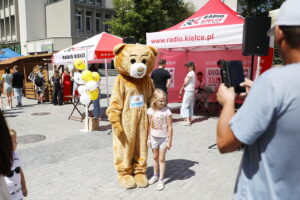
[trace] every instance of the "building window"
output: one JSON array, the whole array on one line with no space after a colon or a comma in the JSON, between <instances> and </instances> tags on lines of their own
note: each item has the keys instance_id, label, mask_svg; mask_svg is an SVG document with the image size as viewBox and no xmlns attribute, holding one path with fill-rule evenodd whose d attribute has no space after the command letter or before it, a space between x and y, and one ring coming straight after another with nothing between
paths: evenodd
<instances>
[{"instance_id":1,"label":"building window","mask_svg":"<svg viewBox=\"0 0 300 200\"><path fill-rule=\"evenodd\" d=\"M94 0L88 0L88 5L93 6L94 4Z\"/></svg>"},{"instance_id":2,"label":"building window","mask_svg":"<svg viewBox=\"0 0 300 200\"><path fill-rule=\"evenodd\" d=\"M105 32L108 32L109 34L109 30L110 28L108 24L105 24ZM106 21L110 20L111 16L107 14L105 16L105 21Z\"/></svg>"},{"instance_id":3,"label":"building window","mask_svg":"<svg viewBox=\"0 0 300 200\"><path fill-rule=\"evenodd\" d=\"M96 13L96 31L97 33L101 32L101 25L102 27L101 20L101 14L100 13Z\"/></svg>"},{"instance_id":4,"label":"building window","mask_svg":"<svg viewBox=\"0 0 300 200\"><path fill-rule=\"evenodd\" d=\"M92 15L93 13L89 11L87 11L86 14L86 31L92 31Z\"/></svg>"},{"instance_id":5,"label":"building window","mask_svg":"<svg viewBox=\"0 0 300 200\"><path fill-rule=\"evenodd\" d=\"M80 2L78 3L83 3L83 4L87 1L85 0L77 0Z\"/></svg>"},{"instance_id":6,"label":"building window","mask_svg":"<svg viewBox=\"0 0 300 200\"><path fill-rule=\"evenodd\" d=\"M99 7L103 6L102 5L102 0L96 0L95 5Z\"/></svg>"},{"instance_id":7,"label":"building window","mask_svg":"<svg viewBox=\"0 0 300 200\"><path fill-rule=\"evenodd\" d=\"M82 30L82 11L78 9L77 9L75 14L76 18L76 26L77 30Z\"/></svg>"}]
</instances>

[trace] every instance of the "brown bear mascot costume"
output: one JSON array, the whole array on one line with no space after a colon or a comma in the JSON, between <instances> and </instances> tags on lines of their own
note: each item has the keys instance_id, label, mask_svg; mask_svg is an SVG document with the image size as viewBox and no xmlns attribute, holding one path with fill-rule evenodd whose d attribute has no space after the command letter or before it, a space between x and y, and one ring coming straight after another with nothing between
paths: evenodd
<instances>
[{"instance_id":1,"label":"brown bear mascot costume","mask_svg":"<svg viewBox=\"0 0 300 200\"><path fill-rule=\"evenodd\" d=\"M114 47L114 55L115 53L114 63L115 67L119 74L116 78L113 89L110 106L107 110L107 116L112 125L113 133L113 140L114 162L115 167L118 173L118 182L123 188L128 189L138 187L148 187L148 180L146 176L147 160L147 137L148 121L146 113L154 90L154 87L149 75L152 71L155 63L155 58L157 54L157 50L152 47L139 44L125 44L121 43Z\"/></svg>"}]
</instances>

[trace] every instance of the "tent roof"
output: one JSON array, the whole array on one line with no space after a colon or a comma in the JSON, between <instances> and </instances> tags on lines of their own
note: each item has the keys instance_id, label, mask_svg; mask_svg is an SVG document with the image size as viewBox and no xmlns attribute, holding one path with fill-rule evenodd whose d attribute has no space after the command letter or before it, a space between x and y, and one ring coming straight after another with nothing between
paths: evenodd
<instances>
[{"instance_id":1,"label":"tent roof","mask_svg":"<svg viewBox=\"0 0 300 200\"><path fill-rule=\"evenodd\" d=\"M11 49L9 48L3 48L5 49L1 49L0 52L0 60L3 60L8 59L14 57L19 57L23 55L17 53Z\"/></svg>"},{"instance_id":2,"label":"tent roof","mask_svg":"<svg viewBox=\"0 0 300 200\"><path fill-rule=\"evenodd\" d=\"M122 42L122 38L116 36L105 32L96 35L92 37L73 45L58 52L54 54L52 59L53 63L60 64L62 64L73 63L75 59L79 58L84 59L85 59L86 55L87 52L88 54L88 62L95 62L95 61L107 58L112 58L114 57L113 52L113 47L118 44Z\"/></svg>"},{"instance_id":3,"label":"tent roof","mask_svg":"<svg viewBox=\"0 0 300 200\"><path fill-rule=\"evenodd\" d=\"M174 51L198 51L207 46L223 49L240 48L242 41L244 19L220 0L210 0L192 16L169 28L158 32L148 33L146 34L147 38L147 45L151 45L160 49L166 49Z\"/></svg>"},{"instance_id":4,"label":"tent roof","mask_svg":"<svg viewBox=\"0 0 300 200\"><path fill-rule=\"evenodd\" d=\"M237 24L242 24L244 23L244 19L236 12L226 5L226 4L219 0L210 0L201 8L198 11L188 18L177 24L167 29L166 29L162 31L167 31L180 30L198 28L216 26L232 25Z\"/></svg>"}]
</instances>

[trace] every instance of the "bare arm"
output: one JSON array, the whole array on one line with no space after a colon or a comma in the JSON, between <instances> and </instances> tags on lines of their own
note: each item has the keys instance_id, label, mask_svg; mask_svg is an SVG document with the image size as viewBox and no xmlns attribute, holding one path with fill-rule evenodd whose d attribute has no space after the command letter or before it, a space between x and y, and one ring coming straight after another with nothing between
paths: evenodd
<instances>
[{"instance_id":1,"label":"bare arm","mask_svg":"<svg viewBox=\"0 0 300 200\"><path fill-rule=\"evenodd\" d=\"M169 150L172 146L173 131L172 122L172 115L167 118L168 130L168 142L167 147Z\"/></svg>"},{"instance_id":2,"label":"bare arm","mask_svg":"<svg viewBox=\"0 0 300 200\"><path fill-rule=\"evenodd\" d=\"M184 80L184 83L180 90L180 95L182 95L182 92L184 88L187 84L191 78L192 77L186 76Z\"/></svg>"},{"instance_id":3,"label":"bare arm","mask_svg":"<svg viewBox=\"0 0 300 200\"><path fill-rule=\"evenodd\" d=\"M167 82L166 86L168 90L169 86L170 88L171 83L171 79L168 79Z\"/></svg>"},{"instance_id":4,"label":"bare arm","mask_svg":"<svg viewBox=\"0 0 300 200\"><path fill-rule=\"evenodd\" d=\"M22 168L20 172L21 178L21 183L23 195L25 198L28 194L26 183L24 174Z\"/></svg>"},{"instance_id":5,"label":"bare arm","mask_svg":"<svg viewBox=\"0 0 300 200\"><path fill-rule=\"evenodd\" d=\"M242 144L234 135L230 127L229 123L235 113L234 105L235 95L234 88L228 88L223 84L222 83L218 91L217 96L219 103L223 105L223 106L219 120L217 126L217 145L221 153L225 153L234 151Z\"/></svg>"},{"instance_id":6,"label":"bare arm","mask_svg":"<svg viewBox=\"0 0 300 200\"><path fill-rule=\"evenodd\" d=\"M152 116L151 115L147 115L148 117L148 136L147 143L148 147L151 147L151 141L150 143L151 139L150 141L151 133L151 127L152 119L151 121Z\"/></svg>"}]
</instances>

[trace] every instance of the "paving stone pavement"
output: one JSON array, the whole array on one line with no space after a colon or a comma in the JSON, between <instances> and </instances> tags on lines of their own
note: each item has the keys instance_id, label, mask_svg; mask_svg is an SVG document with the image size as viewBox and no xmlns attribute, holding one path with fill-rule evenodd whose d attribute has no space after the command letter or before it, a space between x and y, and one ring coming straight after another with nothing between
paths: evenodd
<instances>
[{"instance_id":1,"label":"paving stone pavement","mask_svg":"<svg viewBox=\"0 0 300 200\"><path fill-rule=\"evenodd\" d=\"M38 105L35 100L23 99L24 107L16 108L4 112L10 128L14 128L19 136L24 136L32 134L39 134L45 136L45 140L36 143L18 144L18 151L22 161L28 187L29 194L26 200L80 200L141 199L150 200L154 199L213 200L223 200L232 199L233 189L242 153L237 151L226 155L221 155L217 149L208 149L208 147L215 142L215 137L217 118L209 118L195 115L195 123L190 127L183 126L178 113L179 104L168 104L174 112L174 137L172 149L167 152L167 166L165 182L165 189L157 192L154 185L141 189L123 190L117 183L117 177L113 165L112 136L109 122L103 117L101 124L101 131L87 132L82 132L84 123L74 119L67 120L73 105L54 106L49 103ZM148 176L152 176L153 170L152 154L149 150L148 165ZM38 112L47 112L49 115L36 116L31 114ZM109 91L111 91L114 77L109 77ZM101 104L104 112L106 106L106 99L101 99ZM104 78L103 81L103 90L105 94ZM79 106L83 112L83 106Z\"/></svg>"}]
</instances>

